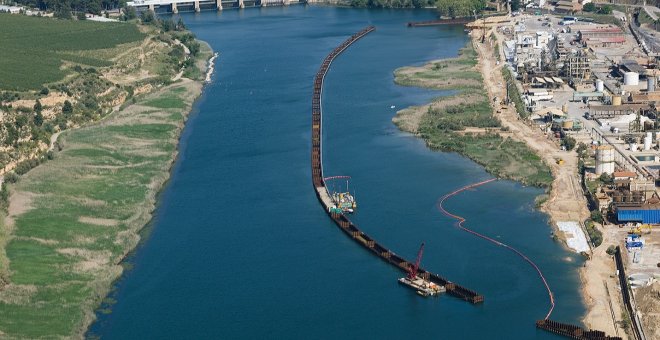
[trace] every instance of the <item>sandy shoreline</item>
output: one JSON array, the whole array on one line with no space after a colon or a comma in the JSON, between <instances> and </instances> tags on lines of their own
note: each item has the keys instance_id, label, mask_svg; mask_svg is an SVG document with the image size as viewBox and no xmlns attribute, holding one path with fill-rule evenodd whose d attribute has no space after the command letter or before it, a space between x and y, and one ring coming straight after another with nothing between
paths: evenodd
<instances>
[{"instance_id":1,"label":"sandy shoreline","mask_svg":"<svg viewBox=\"0 0 660 340\"><path fill-rule=\"evenodd\" d=\"M578 157L576 152L561 151L556 143L550 140L539 130L526 124L520 120L515 108L509 107L495 115L512 131L515 138L525 142L541 156L552 169L554 179L548 200L539 209L550 217L549 223L554 233L559 236L566 248L575 251L570 247L563 232L558 228L558 224L571 221L580 223L590 216L577 172ZM604 252L610 239L604 232L603 246L591 250L590 258L579 271L581 284L580 291L587 310L582 320L586 327L603 331L610 335L616 335L626 339L626 334L617 324L623 312L616 281L611 277L614 272L614 265L611 257ZM482 44L475 33L472 38L479 55L479 62L487 90L492 98L497 97L502 98L506 95L500 85L505 82L501 73L504 63L496 64L493 48L489 42ZM504 41L503 37L498 37L497 29L491 30L498 42ZM503 50L500 46L500 60L504 60ZM556 159L563 159L564 165L558 165Z\"/></svg>"},{"instance_id":2,"label":"sandy shoreline","mask_svg":"<svg viewBox=\"0 0 660 340\"><path fill-rule=\"evenodd\" d=\"M209 59L208 64L207 70L205 78L205 82L208 83L211 81L211 78L214 72L215 66L215 61L219 54L217 53L219 52L215 52L211 58Z\"/></svg>"},{"instance_id":3,"label":"sandy shoreline","mask_svg":"<svg viewBox=\"0 0 660 340\"><path fill-rule=\"evenodd\" d=\"M611 276L614 271L613 260L605 252L610 239L605 234L603 245L595 249L591 250L580 224L590 217L586 199L577 173L578 163L577 153L573 151L562 151L557 143L548 137L539 129L521 120L514 106L502 106L491 101L493 114L507 130L507 136L524 143L536 153L550 167L553 177L551 189L547 192L548 199L540 206L540 210L548 215L551 230L562 242L565 249L578 253L586 253L591 257L579 271L581 285L580 292L587 310L581 321L589 328L605 331L608 335L626 337L625 333L617 323L621 321L622 310L617 283ZM477 54L477 68L483 78L483 84L487 92L488 98L505 98L505 80L502 73L505 63L498 63L495 57L494 43L504 41L494 29L489 33L498 38L493 42L487 41L481 44L481 31L473 31L471 42ZM403 130L415 133L420 121L430 105L441 105L432 103L424 106L407 108L398 112L393 122ZM504 49L499 47L500 60L504 60L503 53ZM558 159L563 159L563 164L559 164ZM434 83L426 85L433 86L438 85Z\"/></svg>"}]
</instances>

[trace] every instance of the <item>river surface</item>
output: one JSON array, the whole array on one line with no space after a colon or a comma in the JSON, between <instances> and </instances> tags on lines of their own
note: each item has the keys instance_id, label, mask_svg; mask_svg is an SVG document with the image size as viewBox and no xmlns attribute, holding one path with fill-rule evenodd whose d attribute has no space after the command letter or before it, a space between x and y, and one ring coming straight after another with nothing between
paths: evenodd
<instances>
[{"instance_id":1,"label":"river surface","mask_svg":"<svg viewBox=\"0 0 660 340\"><path fill-rule=\"evenodd\" d=\"M533 269L513 253L455 228L452 221L438 212L436 205L441 195L467 184L491 178L480 166L455 154L431 152L418 138L399 132L391 122L396 109L423 103L444 93L394 85L392 72L398 67L455 55L468 39L461 26L406 28L406 21L433 19L432 11L364 10L309 6L267 8L181 14L188 27L220 53L213 79L196 105L182 136L180 156L160 197L155 216L136 252L127 261L131 267L116 285L109 314L100 312L88 335L111 339L301 338L408 339L415 337L450 339L556 339L554 335L536 329L533 322L544 317L549 307L547 292ZM484 295L486 303L476 306L449 296L423 298L396 283L402 273L359 247L329 220L315 197L310 174L311 97L313 78L323 58L348 36L371 23L378 29L348 49L331 67L324 90L324 175L350 175L360 207L353 220L375 239L401 255L413 259L421 242L426 242L422 266ZM585 309L579 294L578 269L584 261L552 240L546 216L534 210L534 198L542 191L507 181L498 181L450 199L445 207L467 218L467 226L516 247L533 259L546 274L558 302L552 319L579 324Z\"/></svg>"}]
</instances>

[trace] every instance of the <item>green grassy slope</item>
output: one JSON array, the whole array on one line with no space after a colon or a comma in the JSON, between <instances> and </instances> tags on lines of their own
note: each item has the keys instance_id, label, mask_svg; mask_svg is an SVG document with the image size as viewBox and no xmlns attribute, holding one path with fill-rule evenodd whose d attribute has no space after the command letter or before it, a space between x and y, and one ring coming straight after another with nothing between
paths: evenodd
<instances>
[{"instance_id":1,"label":"green grassy slope","mask_svg":"<svg viewBox=\"0 0 660 340\"><path fill-rule=\"evenodd\" d=\"M102 23L94 22L50 19L6 14L0 14L0 89L23 91L33 89L38 89L44 84L58 81L69 73L66 69L61 68L64 61L99 67L112 65L111 61L102 55L86 56L79 55L81 51L97 50L111 48L121 44L137 41L146 38L134 24L120 23Z\"/></svg>"}]
</instances>

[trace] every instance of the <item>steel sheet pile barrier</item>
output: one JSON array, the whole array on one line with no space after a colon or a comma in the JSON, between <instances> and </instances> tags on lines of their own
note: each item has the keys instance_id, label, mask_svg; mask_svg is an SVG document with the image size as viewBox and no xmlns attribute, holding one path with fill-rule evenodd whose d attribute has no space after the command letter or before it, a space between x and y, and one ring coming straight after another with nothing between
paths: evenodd
<instances>
[{"instance_id":1,"label":"steel sheet pile barrier","mask_svg":"<svg viewBox=\"0 0 660 340\"><path fill-rule=\"evenodd\" d=\"M620 248L618 245L614 256L617 270L620 288L621 288L622 296L626 310L630 318L632 324L632 328L635 338L639 340L646 340L641 326L641 323L636 314L632 304L631 297L622 257Z\"/></svg>"},{"instance_id":2,"label":"steel sheet pile barrier","mask_svg":"<svg viewBox=\"0 0 660 340\"><path fill-rule=\"evenodd\" d=\"M410 27L435 26L440 25L446 25L465 24L474 20L471 18L456 18L454 19L442 19L426 21L422 21L408 22L406 26Z\"/></svg>"},{"instance_id":3,"label":"steel sheet pile barrier","mask_svg":"<svg viewBox=\"0 0 660 340\"><path fill-rule=\"evenodd\" d=\"M324 209L340 229L360 244L383 260L406 272L413 264L381 245L364 233L344 215L330 210L332 204L328 194L323 176L322 153L322 118L321 99L324 79L333 60L347 48L356 41L375 30L375 26L369 26L353 35L332 51L323 61L321 66L314 79L314 90L312 100L312 144L311 157L312 179L316 194ZM469 289L452 282L438 275L419 268L418 275L432 282L445 286L448 294L476 304L484 301L483 296Z\"/></svg>"},{"instance_id":4,"label":"steel sheet pile barrier","mask_svg":"<svg viewBox=\"0 0 660 340\"><path fill-rule=\"evenodd\" d=\"M584 340L621 340L621 337L615 337L607 336L604 331L592 330L586 330L578 326L558 322L547 319L536 321L536 326L541 329L573 339Z\"/></svg>"}]
</instances>

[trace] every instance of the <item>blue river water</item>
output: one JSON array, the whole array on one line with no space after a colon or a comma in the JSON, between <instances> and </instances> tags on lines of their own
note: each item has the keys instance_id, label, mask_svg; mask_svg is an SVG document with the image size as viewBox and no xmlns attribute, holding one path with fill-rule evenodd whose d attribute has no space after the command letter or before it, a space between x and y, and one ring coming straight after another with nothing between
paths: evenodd
<instances>
[{"instance_id":1,"label":"blue river water","mask_svg":"<svg viewBox=\"0 0 660 340\"><path fill-rule=\"evenodd\" d=\"M159 196L158 208L139 248L126 260L132 267L116 284L110 314L101 313L87 336L111 339L230 338L332 339L337 338L366 339L427 337L445 339L556 339L554 335L536 329L533 322L544 317L549 307L548 296L535 271L513 253L457 229L436 207L439 197L459 187L491 177L481 167L458 155L431 151L417 138L398 131L391 121L396 109L423 103L444 93L394 85L392 74L395 68L456 55L469 39L459 26L407 28L406 21L433 19L431 10L363 10L315 6L293 6L181 14L188 27L220 53L213 81L196 104L181 140L181 151L170 181ZM347 37L370 23L378 29L348 49L331 67L324 87L324 175L351 175L359 206L353 220L380 243L412 260L421 242L426 244L422 266L486 296L485 304L475 306L450 296L423 298L396 283L402 273L365 251L346 236L328 219L313 193L310 168L311 83L323 57ZM579 324L585 309L579 294L578 269L584 261L551 239L547 217L534 209L534 199L541 191L508 181L497 181L453 198L444 206L467 219L467 226L520 249L537 263L548 279L557 301L553 319Z\"/></svg>"}]
</instances>

